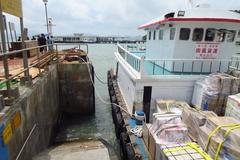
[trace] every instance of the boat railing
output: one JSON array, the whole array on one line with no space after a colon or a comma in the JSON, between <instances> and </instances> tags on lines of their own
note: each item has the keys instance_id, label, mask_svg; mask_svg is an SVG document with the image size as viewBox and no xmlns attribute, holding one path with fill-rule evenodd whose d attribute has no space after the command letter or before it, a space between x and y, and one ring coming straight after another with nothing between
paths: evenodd
<instances>
[{"instance_id":1,"label":"boat railing","mask_svg":"<svg viewBox=\"0 0 240 160\"><path fill-rule=\"evenodd\" d=\"M123 47L121 45L117 44L118 48L118 52L125 61L127 61L127 63L137 71L140 72L141 70L141 58L133 54Z\"/></svg>"},{"instance_id":2,"label":"boat railing","mask_svg":"<svg viewBox=\"0 0 240 160\"><path fill-rule=\"evenodd\" d=\"M240 69L239 62L238 60L226 59L157 59L159 60L153 59L145 59L145 68L147 71L143 72L149 75L203 75L212 73L217 72L228 72L232 70L238 70Z\"/></svg>"},{"instance_id":3,"label":"boat railing","mask_svg":"<svg viewBox=\"0 0 240 160\"><path fill-rule=\"evenodd\" d=\"M20 75L21 75L22 79L20 79L22 85L27 85L27 86L32 84L32 75L30 75L30 69L35 68L34 72L35 76L39 76L43 72L42 68L50 62L53 62L54 59L56 63L60 62L58 60L58 56L60 55L59 50L59 45L64 45L62 44L51 44L49 45L45 45L18 50L2 52L0 54L0 67L0 89L6 88L6 93L8 98L10 99L12 98L11 93L12 86L19 82L18 80ZM87 50L88 52L88 48L87 44L77 44L80 50L82 45L83 45L87 46ZM31 57L30 53L34 53L35 56ZM41 53L40 51L41 49L45 50ZM65 44L68 45L77 45L75 44ZM14 72L10 74L10 71ZM48 52L47 48L49 48ZM19 57L17 58L14 57Z\"/></svg>"},{"instance_id":4,"label":"boat railing","mask_svg":"<svg viewBox=\"0 0 240 160\"><path fill-rule=\"evenodd\" d=\"M145 75L200 75L204 75L216 72L228 72L232 70L240 70L240 57L234 57L231 59L146 59L143 55L140 57L135 55L118 44L118 52L125 61L134 69L138 72L139 72L141 76Z\"/></svg>"}]
</instances>

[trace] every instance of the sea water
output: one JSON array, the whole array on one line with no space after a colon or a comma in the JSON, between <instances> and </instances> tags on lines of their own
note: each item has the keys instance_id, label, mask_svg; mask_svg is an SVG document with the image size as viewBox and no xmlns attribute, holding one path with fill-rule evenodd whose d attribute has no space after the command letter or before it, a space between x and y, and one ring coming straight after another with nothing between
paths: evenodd
<instances>
[{"instance_id":1,"label":"sea water","mask_svg":"<svg viewBox=\"0 0 240 160\"><path fill-rule=\"evenodd\" d=\"M74 139L82 140L80 139L92 139L99 138L103 140L108 143L108 147L112 148L112 152L115 152L109 154L115 157L119 156L120 150L119 152L119 147L118 142L115 135L115 127L112 118L111 109L111 105L105 103L105 102L110 103L110 100L108 92L107 84L100 82L95 76L95 91L98 92L101 97L100 99L95 93L95 116L77 118L73 119L65 119L59 133L57 138L61 139L62 138L75 140ZM117 50L117 46L114 44L88 44L88 56L94 67L96 75L104 82L107 82L107 71L111 69L111 68L115 68L115 61L114 54ZM60 49L78 47L78 45L73 45L71 46L59 46ZM86 47L83 46L82 49L86 50ZM105 101L104 103L102 99Z\"/></svg>"}]
</instances>

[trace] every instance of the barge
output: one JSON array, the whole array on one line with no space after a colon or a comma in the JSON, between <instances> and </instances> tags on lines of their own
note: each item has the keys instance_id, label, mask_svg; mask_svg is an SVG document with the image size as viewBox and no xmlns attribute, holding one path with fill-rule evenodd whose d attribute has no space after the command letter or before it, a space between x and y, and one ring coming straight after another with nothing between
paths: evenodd
<instances>
[{"instance_id":1,"label":"barge","mask_svg":"<svg viewBox=\"0 0 240 160\"><path fill-rule=\"evenodd\" d=\"M129 50L118 44L118 49L115 53L116 61L116 69L108 72L108 80L109 92L112 103L113 118L116 126L116 133L120 140L124 159L150 159L154 160L165 159L238 159L239 152L232 146L239 147L239 129L240 119L231 113L229 114L224 113L231 107L239 114L239 108L237 108L239 101L237 94L239 93L239 79L240 19L240 14L233 11L227 11L208 8L204 4L189 10L181 10L170 12L139 27L147 32L146 52ZM235 103L228 99L230 95L233 95ZM138 119L143 114L144 120ZM196 118L199 123L196 123ZM221 135L226 132L227 134Z\"/></svg>"}]
</instances>

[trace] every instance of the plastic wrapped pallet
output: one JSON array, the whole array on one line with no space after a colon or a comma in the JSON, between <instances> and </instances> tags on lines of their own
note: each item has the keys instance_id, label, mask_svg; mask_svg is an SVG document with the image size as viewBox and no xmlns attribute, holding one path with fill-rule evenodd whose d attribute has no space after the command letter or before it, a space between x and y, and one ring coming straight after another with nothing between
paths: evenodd
<instances>
[{"instance_id":1,"label":"plastic wrapped pallet","mask_svg":"<svg viewBox=\"0 0 240 160\"><path fill-rule=\"evenodd\" d=\"M219 95L209 95L205 93L204 92L202 100L201 109L205 111L214 111L216 113L220 112L222 109L222 108L218 106Z\"/></svg>"},{"instance_id":2,"label":"plastic wrapped pallet","mask_svg":"<svg viewBox=\"0 0 240 160\"><path fill-rule=\"evenodd\" d=\"M210 156L217 160L224 160L226 159L235 160L239 159L240 153L240 122L237 120L233 118L229 117L210 117L212 118L208 118L206 123L204 126L200 127L199 134L198 142L206 151Z\"/></svg>"},{"instance_id":3,"label":"plastic wrapped pallet","mask_svg":"<svg viewBox=\"0 0 240 160\"><path fill-rule=\"evenodd\" d=\"M158 145L157 148L156 156L155 160L212 160L210 156L206 153L203 150L198 144L194 143L187 143L183 144L165 145Z\"/></svg>"},{"instance_id":4,"label":"plastic wrapped pallet","mask_svg":"<svg viewBox=\"0 0 240 160\"><path fill-rule=\"evenodd\" d=\"M231 90L231 94L236 94L240 92L240 77L234 77L232 86Z\"/></svg>"},{"instance_id":5,"label":"plastic wrapped pallet","mask_svg":"<svg viewBox=\"0 0 240 160\"><path fill-rule=\"evenodd\" d=\"M235 94L238 93L240 86L240 78L235 77L227 74L222 73L218 73L216 74L212 74L208 76L205 77L205 79L199 81L195 84L192 101L192 105L193 105L197 108L203 110L208 110L213 111L219 115L224 115L226 106L227 96L231 94Z\"/></svg>"},{"instance_id":6,"label":"plastic wrapped pallet","mask_svg":"<svg viewBox=\"0 0 240 160\"><path fill-rule=\"evenodd\" d=\"M219 78L220 82L220 87L219 85L220 89L220 93L224 95L228 95L231 94L231 90L233 82L234 77L230 75L226 74L217 74L219 75L215 75Z\"/></svg>"},{"instance_id":7,"label":"plastic wrapped pallet","mask_svg":"<svg viewBox=\"0 0 240 160\"><path fill-rule=\"evenodd\" d=\"M181 115L183 110L185 109L183 108L188 108L190 107L186 102L182 101L169 100L165 100L159 99L161 100L156 100L156 111L159 113L165 114L166 113L174 113L180 115Z\"/></svg>"},{"instance_id":8,"label":"plastic wrapped pallet","mask_svg":"<svg viewBox=\"0 0 240 160\"><path fill-rule=\"evenodd\" d=\"M240 78L240 71L238 70L234 70L231 72L231 76L232 75L235 77Z\"/></svg>"},{"instance_id":9,"label":"plastic wrapped pallet","mask_svg":"<svg viewBox=\"0 0 240 160\"><path fill-rule=\"evenodd\" d=\"M182 122L181 117L181 116L177 114L173 114L169 113L170 114L164 114L154 113L153 116L153 121L151 126L150 129L151 132L154 133L161 127L161 125L168 123L166 124L175 124L180 123Z\"/></svg>"},{"instance_id":10,"label":"plastic wrapped pallet","mask_svg":"<svg viewBox=\"0 0 240 160\"><path fill-rule=\"evenodd\" d=\"M153 160L155 157L156 149L156 145L159 144L166 144L181 143L185 143L190 141L189 137L188 139L188 134L186 125L182 123L181 116L180 116L176 114L153 114L153 123L149 129L149 142L148 149Z\"/></svg>"},{"instance_id":11,"label":"plastic wrapped pallet","mask_svg":"<svg viewBox=\"0 0 240 160\"><path fill-rule=\"evenodd\" d=\"M183 122L187 125L189 134L191 138L195 141L198 139L199 127L204 125L206 122L207 118L212 117L217 117L217 116L214 112L210 111L199 111L193 108L187 108L189 109L184 109L182 116L182 118Z\"/></svg>"},{"instance_id":12,"label":"plastic wrapped pallet","mask_svg":"<svg viewBox=\"0 0 240 160\"><path fill-rule=\"evenodd\" d=\"M237 119L240 120L240 94L236 94L238 95L232 95L228 97L227 105L225 113L225 116L229 116Z\"/></svg>"},{"instance_id":13,"label":"plastic wrapped pallet","mask_svg":"<svg viewBox=\"0 0 240 160\"><path fill-rule=\"evenodd\" d=\"M188 132L187 127L186 125L182 123L177 123L179 124L164 124L159 127L159 128L155 133L156 139L158 144L170 144L181 143L190 141L188 137Z\"/></svg>"}]
</instances>

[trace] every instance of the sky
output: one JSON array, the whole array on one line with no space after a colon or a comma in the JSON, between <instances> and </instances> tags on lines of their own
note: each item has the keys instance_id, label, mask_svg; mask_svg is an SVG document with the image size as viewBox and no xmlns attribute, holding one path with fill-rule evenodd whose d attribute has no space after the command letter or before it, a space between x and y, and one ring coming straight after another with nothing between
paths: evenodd
<instances>
[{"instance_id":1,"label":"sky","mask_svg":"<svg viewBox=\"0 0 240 160\"><path fill-rule=\"evenodd\" d=\"M142 35L145 33L137 29L142 24L160 16L168 11L179 9L190 9L189 0L48 0L48 16L52 18L55 25L53 28L53 35L70 35L74 33L83 33L108 36L112 35L121 36L135 36ZM44 3L40 0L23 0L24 27L28 28L30 34L46 33L46 24ZM192 2L194 6L198 4L203 4L205 3L210 4L211 8L232 9L240 10L240 0L193 0ZM8 15L7 20L15 23L19 33L19 23L17 18Z\"/></svg>"}]
</instances>

